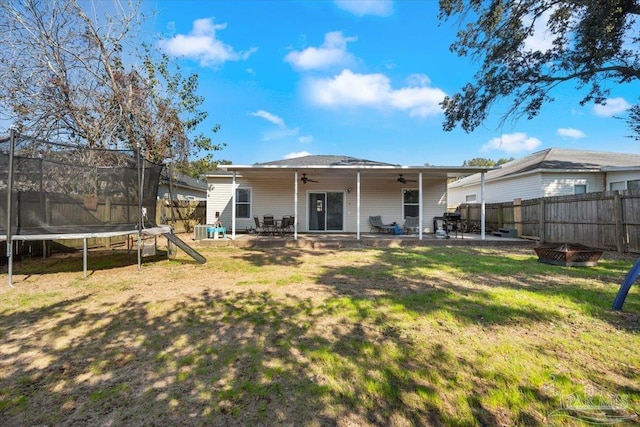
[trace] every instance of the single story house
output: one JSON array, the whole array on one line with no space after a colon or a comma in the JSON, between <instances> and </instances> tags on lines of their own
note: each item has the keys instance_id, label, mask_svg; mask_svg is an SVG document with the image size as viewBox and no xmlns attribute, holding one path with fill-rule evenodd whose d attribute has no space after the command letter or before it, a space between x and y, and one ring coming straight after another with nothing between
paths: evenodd
<instances>
[{"instance_id":1,"label":"single story house","mask_svg":"<svg viewBox=\"0 0 640 427\"><path fill-rule=\"evenodd\" d=\"M213 224L218 220L225 226L231 229L233 238L236 231L248 231L255 226L254 217L261 219L266 213L276 218L288 215L295 217L295 238L298 232L313 233L355 233L359 240L361 232L370 232L369 217L380 215L384 223L396 223L402 226L407 216L419 217L419 234L435 232L432 218L442 216L447 207L447 182L454 178L475 173L483 173L492 168L480 167L452 167L404 166L355 158L346 156L312 155L245 166L241 165L220 165L218 170L205 174L208 186L207 199L207 224Z\"/></svg>"},{"instance_id":2,"label":"single story house","mask_svg":"<svg viewBox=\"0 0 640 427\"><path fill-rule=\"evenodd\" d=\"M175 171L171 172L166 166L161 173L158 188L158 199L188 201L205 201L207 197L207 183L203 180L197 179Z\"/></svg>"},{"instance_id":3,"label":"single story house","mask_svg":"<svg viewBox=\"0 0 640 427\"><path fill-rule=\"evenodd\" d=\"M480 202L484 179L484 202L489 203L510 202L517 198L525 200L545 197L637 188L640 184L640 155L635 154L603 152L560 148L550 148L506 163L486 173L483 178L480 174L474 174L449 183L448 188L448 208L454 208L463 203Z\"/></svg>"}]
</instances>

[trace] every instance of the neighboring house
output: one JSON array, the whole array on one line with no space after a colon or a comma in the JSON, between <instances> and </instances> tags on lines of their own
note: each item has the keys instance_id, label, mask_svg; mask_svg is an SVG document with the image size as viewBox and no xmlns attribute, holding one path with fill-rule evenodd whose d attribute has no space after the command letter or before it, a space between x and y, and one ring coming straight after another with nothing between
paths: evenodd
<instances>
[{"instance_id":1,"label":"neighboring house","mask_svg":"<svg viewBox=\"0 0 640 427\"><path fill-rule=\"evenodd\" d=\"M487 172L484 177L484 199L486 203L509 202L517 198L524 199L533 199L544 197L636 188L640 185L640 155L623 153L614 153L569 149L551 148L505 163L498 168ZM450 183L448 187L448 208L454 208L463 203L481 202L481 174L475 174Z\"/></svg>"},{"instance_id":2,"label":"neighboring house","mask_svg":"<svg viewBox=\"0 0 640 427\"><path fill-rule=\"evenodd\" d=\"M158 189L158 199L165 199L197 201L205 201L207 198L207 184L205 181L196 179L178 172L172 172L172 179L170 179L168 168L165 167L160 177Z\"/></svg>"},{"instance_id":3,"label":"neighboring house","mask_svg":"<svg viewBox=\"0 0 640 427\"><path fill-rule=\"evenodd\" d=\"M369 216L380 215L386 224L395 222L402 226L406 216L416 216L421 219L421 232L433 232L433 218L442 215L446 210L447 202L446 198L447 182L456 177L489 170L483 167L433 167L403 166L342 156L319 155L303 157L244 166L234 165L219 165L220 170L205 174L208 186L207 207L207 224L212 224L218 219L226 226L239 231L249 230L255 226L254 215L260 219L266 214L272 214L276 219L285 215L296 216L296 232L340 232L357 233L370 231Z\"/></svg>"},{"instance_id":4,"label":"neighboring house","mask_svg":"<svg viewBox=\"0 0 640 427\"><path fill-rule=\"evenodd\" d=\"M611 191L620 190L618 191L627 190L640 190L640 163L634 166L617 166L605 167L601 169L606 175L606 190Z\"/></svg>"}]
</instances>

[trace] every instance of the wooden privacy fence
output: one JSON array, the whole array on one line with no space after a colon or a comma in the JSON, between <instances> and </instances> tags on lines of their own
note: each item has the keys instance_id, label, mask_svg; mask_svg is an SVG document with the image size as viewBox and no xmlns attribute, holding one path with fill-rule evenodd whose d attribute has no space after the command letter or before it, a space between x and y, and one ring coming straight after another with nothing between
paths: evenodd
<instances>
[{"instance_id":1,"label":"wooden privacy fence","mask_svg":"<svg viewBox=\"0 0 640 427\"><path fill-rule=\"evenodd\" d=\"M517 199L511 202L485 204L485 220L488 233L499 228L515 228L521 237L536 239L541 243L579 243L590 246L622 252L640 252L640 190L589 193L576 195L548 197L528 200ZM479 223L481 216L481 205L477 203L462 204L458 207L463 219L471 223Z\"/></svg>"},{"instance_id":2,"label":"wooden privacy fence","mask_svg":"<svg viewBox=\"0 0 640 427\"><path fill-rule=\"evenodd\" d=\"M156 209L156 224L167 224L171 225L176 233L183 232L193 232L195 225L206 224L206 201L184 201L176 200L172 201L166 200L159 200Z\"/></svg>"}]
</instances>

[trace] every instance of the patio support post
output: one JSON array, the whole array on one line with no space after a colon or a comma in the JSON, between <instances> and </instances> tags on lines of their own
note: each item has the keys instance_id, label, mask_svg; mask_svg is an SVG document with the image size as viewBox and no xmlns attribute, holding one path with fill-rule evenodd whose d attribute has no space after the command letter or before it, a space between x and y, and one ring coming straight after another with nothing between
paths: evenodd
<instances>
[{"instance_id":1,"label":"patio support post","mask_svg":"<svg viewBox=\"0 0 640 427\"><path fill-rule=\"evenodd\" d=\"M486 227L485 223L486 219L485 214L485 172L481 172L481 240L485 240L485 235Z\"/></svg>"},{"instance_id":2,"label":"patio support post","mask_svg":"<svg viewBox=\"0 0 640 427\"><path fill-rule=\"evenodd\" d=\"M361 176L360 171L357 171L357 182L356 189L357 197L356 204L357 202L356 210L357 220L356 218L357 226L357 240L360 240L361 236L360 235L360 209L361 187Z\"/></svg>"},{"instance_id":3,"label":"patio support post","mask_svg":"<svg viewBox=\"0 0 640 427\"><path fill-rule=\"evenodd\" d=\"M232 216L232 232L231 236L232 240L236 240L236 173L234 170L232 178L232 205L231 203L232 212L231 210Z\"/></svg>"},{"instance_id":4,"label":"patio support post","mask_svg":"<svg viewBox=\"0 0 640 427\"><path fill-rule=\"evenodd\" d=\"M419 240L423 240L423 176L422 172L419 172L419 177L418 181L419 185Z\"/></svg>"},{"instance_id":5,"label":"patio support post","mask_svg":"<svg viewBox=\"0 0 640 427\"><path fill-rule=\"evenodd\" d=\"M298 215L298 173L299 172L295 171L294 176L294 219L295 217L294 224L294 240L298 240L297 232L298 234L298 227L297 225L299 220Z\"/></svg>"}]
</instances>

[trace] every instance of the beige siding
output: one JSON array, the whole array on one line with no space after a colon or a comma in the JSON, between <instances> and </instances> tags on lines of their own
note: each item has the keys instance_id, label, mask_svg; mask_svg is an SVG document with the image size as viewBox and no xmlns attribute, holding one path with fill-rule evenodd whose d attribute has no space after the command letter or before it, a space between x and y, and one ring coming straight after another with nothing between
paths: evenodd
<instances>
[{"instance_id":1,"label":"beige siding","mask_svg":"<svg viewBox=\"0 0 640 427\"><path fill-rule=\"evenodd\" d=\"M571 195L575 194L574 185L587 185L587 192L597 192L604 191L604 175L599 173L582 173L562 174L556 174L546 173L542 175L542 184L543 192L542 196L546 197L555 196Z\"/></svg>"},{"instance_id":2,"label":"beige siding","mask_svg":"<svg viewBox=\"0 0 640 427\"><path fill-rule=\"evenodd\" d=\"M386 223L396 222L402 225L403 197L403 189L418 189L417 183L400 184L393 178L380 178L361 176L360 232L369 232L370 228L368 220L369 215L380 215ZM344 196L344 232L357 232L357 186L355 172L352 177L338 176L333 177L326 175L318 177L319 183L298 184L298 210L297 221L299 232L308 231L308 200L310 192L342 192ZM251 188L251 214L261 218L266 214L271 214L280 219L283 215L294 215L295 204L294 199L295 193L293 179L282 179L254 179L250 181L242 178L237 178L237 187ZM231 212L232 189L231 178L208 178L207 223L214 223L215 213L219 211L222 224L231 227ZM442 215L446 208L446 184L444 180L423 180L423 191L424 232L433 232L433 217ZM243 231L254 226L254 220L237 218L237 231Z\"/></svg>"},{"instance_id":3,"label":"beige siding","mask_svg":"<svg viewBox=\"0 0 640 427\"><path fill-rule=\"evenodd\" d=\"M517 198L524 200L535 199L541 197L568 195L574 195L574 185L587 185L587 192L595 192L604 191L603 175L599 173L533 173L535 174L517 176L512 178L502 178L496 181L486 181L485 186L485 203L510 202ZM480 184L463 187L450 186L448 191L449 199L449 208L457 206L461 203L465 203L467 194L476 194L476 202L480 204Z\"/></svg>"},{"instance_id":4,"label":"beige siding","mask_svg":"<svg viewBox=\"0 0 640 427\"><path fill-rule=\"evenodd\" d=\"M485 203L509 202L516 198L527 199L534 199L542 196L542 187L540 173L510 178L504 178L498 181L485 181ZM450 186L448 190L449 204L449 208L455 208L460 204L466 202L466 195L475 195L477 204L481 202L481 186L479 184L461 187Z\"/></svg>"},{"instance_id":5,"label":"beige siding","mask_svg":"<svg viewBox=\"0 0 640 427\"><path fill-rule=\"evenodd\" d=\"M627 181L634 180L640 180L640 171L612 171L606 173L606 191L611 191L610 184L616 182L624 182L624 189L628 189Z\"/></svg>"}]
</instances>

